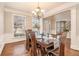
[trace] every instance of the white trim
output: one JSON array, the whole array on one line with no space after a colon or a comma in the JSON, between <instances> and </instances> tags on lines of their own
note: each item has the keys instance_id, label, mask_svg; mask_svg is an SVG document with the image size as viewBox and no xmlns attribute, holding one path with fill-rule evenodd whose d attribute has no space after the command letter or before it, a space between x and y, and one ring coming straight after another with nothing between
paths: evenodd
<instances>
[{"instance_id":1,"label":"white trim","mask_svg":"<svg viewBox=\"0 0 79 59\"><path fill-rule=\"evenodd\" d=\"M25 36L24 38L14 38L12 35L12 33L8 33L4 35L5 39L4 37L5 41L3 42L6 44L7 43L11 43L21 41L26 40Z\"/></svg>"},{"instance_id":2,"label":"white trim","mask_svg":"<svg viewBox=\"0 0 79 59\"><path fill-rule=\"evenodd\" d=\"M77 46L78 41L77 43L77 37L76 32L77 34L76 29L77 31L76 26L76 22L77 18L75 17L77 17L76 12L77 14L76 6L72 8L71 9L71 48L77 50L75 49L79 49Z\"/></svg>"},{"instance_id":3,"label":"white trim","mask_svg":"<svg viewBox=\"0 0 79 59\"><path fill-rule=\"evenodd\" d=\"M71 7L77 5L75 4L79 4L79 3L75 2L76 3L66 3L60 6L50 10L50 11L46 13L44 18L49 17L47 16L51 16L64 11L69 10L70 10Z\"/></svg>"},{"instance_id":4,"label":"white trim","mask_svg":"<svg viewBox=\"0 0 79 59\"><path fill-rule=\"evenodd\" d=\"M9 43L21 41L26 40L26 37L20 38L16 38L12 36L12 33L7 33L3 35L4 41L3 42L4 44Z\"/></svg>"},{"instance_id":5,"label":"white trim","mask_svg":"<svg viewBox=\"0 0 79 59\"><path fill-rule=\"evenodd\" d=\"M73 44L72 43L71 49L78 50L79 52L79 46L77 46Z\"/></svg>"}]
</instances>

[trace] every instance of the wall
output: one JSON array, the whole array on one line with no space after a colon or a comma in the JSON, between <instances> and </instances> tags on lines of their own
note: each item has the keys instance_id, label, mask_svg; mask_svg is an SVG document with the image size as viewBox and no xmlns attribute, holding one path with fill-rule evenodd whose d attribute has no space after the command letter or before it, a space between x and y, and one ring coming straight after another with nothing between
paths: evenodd
<instances>
[{"instance_id":1,"label":"wall","mask_svg":"<svg viewBox=\"0 0 79 59\"><path fill-rule=\"evenodd\" d=\"M45 31L45 32L49 31L49 21L50 23L50 32L51 34L55 34L56 32L55 24L56 22L54 18L54 16L51 16L44 18L45 19L43 20L48 22L45 22L43 26Z\"/></svg>"},{"instance_id":2,"label":"wall","mask_svg":"<svg viewBox=\"0 0 79 59\"><path fill-rule=\"evenodd\" d=\"M77 34L79 38L79 3L76 7L77 11L76 13L77 17L76 26L77 24Z\"/></svg>"},{"instance_id":3,"label":"wall","mask_svg":"<svg viewBox=\"0 0 79 59\"><path fill-rule=\"evenodd\" d=\"M4 6L0 4L0 55L2 51L4 46L4 35L3 37L4 31Z\"/></svg>"},{"instance_id":4,"label":"wall","mask_svg":"<svg viewBox=\"0 0 79 59\"><path fill-rule=\"evenodd\" d=\"M79 5L74 6L76 7L71 8L71 48L77 50L79 50Z\"/></svg>"},{"instance_id":5,"label":"wall","mask_svg":"<svg viewBox=\"0 0 79 59\"><path fill-rule=\"evenodd\" d=\"M77 10L76 15L77 19L76 17L76 35L77 39L76 42L75 42L78 48L79 51L79 3L76 7Z\"/></svg>"},{"instance_id":6,"label":"wall","mask_svg":"<svg viewBox=\"0 0 79 59\"><path fill-rule=\"evenodd\" d=\"M12 16L10 12L5 12L4 17L5 15L4 27L4 32L7 33L11 33L12 31Z\"/></svg>"},{"instance_id":7,"label":"wall","mask_svg":"<svg viewBox=\"0 0 79 59\"><path fill-rule=\"evenodd\" d=\"M51 27L51 34L56 34L56 21L54 16L52 16L50 17L50 21L51 25L50 23Z\"/></svg>"},{"instance_id":8,"label":"wall","mask_svg":"<svg viewBox=\"0 0 79 59\"><path fill-rule=\"evenodd\" d=\"M0 5L0 34L1 36L4 32L4 7Z\"/></svg>"},{"instance_id":9,"label":"wall","mask_svg":"<svg viewBox=\"0 0 79 59\"><path fill-rule=\"evenodd\" d=\"M31 29L32 27L31 23L32 25L32 20L31 16L30 16L23 14L10 12L5 11L5 16L4 14L5 18L5 26L4 24L5 30L4 29L5 33L11 33L13 29L12 28L12 20L13 22L12 18L13 14L19 15L26 16L26 29Z\"/></svg>"},{"instance_id":10,"label":"wall","mask_svg":"<svg viewBox=\"0 0 79 59\"><path fill-rule=\"evenodd\" d=\"M32 17L30 16L26 13L22 12L18 10L19 11L14 10L16 11L12 10L6 10L5 8L5 12L4 17L5 18L4 25L4 31L5 35L4 33L5 39L5 43L9 43L18 41L25 40L25 38L14 38L12 32L13 34L13 27L12 29L13 24L12 26L13 17L12 19L13 15L13 14L25 16L26 18L26 29L25 27L26 31L28 29L32 29Z\"/></svg>"},{"instance_id":11,"label":"wall","mask_svg":"<svg viewBox=\"0 0 79 59\"><path fill-rule=\"evenodd\" d=\"M66 10L68 11L64 11L59 13L52 16L50 16L43 19L48 20L49 20L51 24L51 32L53 33L51 34L56 33L56 21L71 21L71 15L70 10ZM70 35L70 31L69 34ZM46 24L45 25L46 27ZM71 36L69 36L69 37L70 37Z\"/></svg>"}]
</instances>

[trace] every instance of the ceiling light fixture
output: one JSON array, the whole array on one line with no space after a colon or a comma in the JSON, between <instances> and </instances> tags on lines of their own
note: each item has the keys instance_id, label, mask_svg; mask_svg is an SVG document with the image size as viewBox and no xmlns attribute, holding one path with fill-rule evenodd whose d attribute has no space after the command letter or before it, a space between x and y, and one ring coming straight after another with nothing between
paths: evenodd
<instances>
[{"instance_id":1,"label":"ceiling light fixture","mask_svg":"<svg viewBox=\"0 0 79 59\"><path fill-rule=\"evenodd\" d=\"M43 18L44 14L44 10L42 10L39 6L39 0L38 3L38 7L33 11L32 12L33 16L39 19L42 18Z\"/></svg>"}]
</instances>

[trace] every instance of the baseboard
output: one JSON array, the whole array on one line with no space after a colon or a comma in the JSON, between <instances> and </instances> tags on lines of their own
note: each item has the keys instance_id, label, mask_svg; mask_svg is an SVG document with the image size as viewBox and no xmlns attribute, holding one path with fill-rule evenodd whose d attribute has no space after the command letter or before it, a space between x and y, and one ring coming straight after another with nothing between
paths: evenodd
<instances>
[{"instance_id":1,"label":"baseboard","mask_svg":"<svg viewBox=\"0 0 79 59\"><path fill-rule=\"evenodd\" d=\"M26 40L25 36L24 38L15 37L11 34L13 33L8 33L4 35L5 37L5 43L11 43L21 41Z\"/></svg>"},{"instance_id":2,"label":"baseboard","mask_svg":"<svg viewBox=\"0 0 79 59\"><path fill-rule=\"evenodd\" d=\"M12 38L13 39L8 39L5 43L5 44L10 43L21 41L26 40L24 37L24 39L22 38L23 39Z\"/></svg>"},{"instance_id":3,"label":"baseboard","mask_svg":"<svg viewBox=\"0 0 79 59\"><path fill-rule=\"evenodd\" d=\"M79 46L75 45L71 45L71 49L79 51Z\"/></svg>"}]
</instances>

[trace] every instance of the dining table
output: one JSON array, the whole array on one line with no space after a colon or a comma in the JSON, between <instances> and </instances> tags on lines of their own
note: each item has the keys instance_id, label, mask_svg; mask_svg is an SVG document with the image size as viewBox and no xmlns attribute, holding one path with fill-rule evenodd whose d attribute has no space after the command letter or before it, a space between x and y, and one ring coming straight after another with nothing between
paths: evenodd
<instances>
[{"instance_id":1,"label":"dining table","mask_svg":"<svg viewBox=\"0 0 79 59\"><path fill-rule=\"evenodd\" d=\"M54 49L54 43L53 39L48 37L44 37L42 38L38 36L37 38L36 36L37 42L37 44L40 46L42 47L40 47L42 51L41 50L42 54L43 55L47 54L47 51L50 51Z\"/></svg>"}]
</instances>

